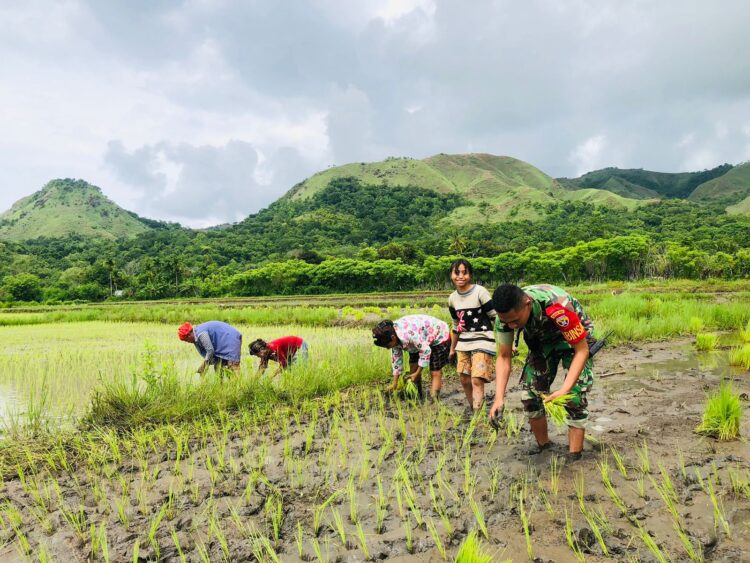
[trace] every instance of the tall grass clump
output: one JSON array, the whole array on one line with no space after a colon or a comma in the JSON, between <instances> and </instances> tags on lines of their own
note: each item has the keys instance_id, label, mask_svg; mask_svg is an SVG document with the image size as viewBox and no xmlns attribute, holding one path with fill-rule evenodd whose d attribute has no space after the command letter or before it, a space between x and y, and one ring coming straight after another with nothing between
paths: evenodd
<instances>
[{"instance_id":1,"label":"tall grass clump","mask_svg":"<svg viewBox=\"0 0 750 563\"><path fill-rule=\"evenodd\" d=\"M695 432L717 438L723 441L733 440L739 436L739 431L742 409L739 395L735 393L730 384L722 383L720 389L709 397L706 405L701 423L696 427Z\"/></svg>"},{"instance_id":2,"label":"tall grass clump","mask_svg":"<svg viewBox=\"0 0 750 563\"><path fill-rule=\"evenodd\" d=\"M717 334L712 333L697 333L696 336L696 340L695 344L698 351L706 352L715 350L717 347L719 339Z\"/></svg>"},{"instance_id":3,"label":"tall grass clump","mask_svg":"<svg viewBox=\"0 0 750 563\"><path fill-rule=\"evenodd\" d=\"M747 344L739 348L735 348L730 351L728 359L730 365L743 367L745 369L750 369L750 344Z\"/></svg>"},{"instance_id":4,"label":"tall grass clump","mask_svg":"<svg viewBox=\"0 0 750 563\"><path fill-rule=\"evenodd\" d=\"M745 326L745 328L740 328L740 336L743 342L750 343L750 319Z\"/></svg>"}]
</instances>

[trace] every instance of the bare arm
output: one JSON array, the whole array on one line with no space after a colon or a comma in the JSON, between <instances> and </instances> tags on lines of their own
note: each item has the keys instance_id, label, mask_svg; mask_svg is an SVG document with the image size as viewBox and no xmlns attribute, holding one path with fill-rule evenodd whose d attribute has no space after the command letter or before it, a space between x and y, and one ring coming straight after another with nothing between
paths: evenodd
<instances>
[{"instance_id":1,"label":"bare arm","mask_svg":"<svg viewBox=\"0 0 750 563\"><path fill-rule=\"evenodd\" d=\"M512 367L512 344L506 344L502 343L499 347L499 352L496 361L496 395L495 400L490 410L490 418L504 405L504 398Z\"/></svg>"},{"instance_id":2,"label":"bare arm","mask_svg":"<svg viewBox=\"0 0 750 563\"><path fill-rule=\"evenodd\" d=\"M574 356L562 386L559 390L550 394L545 398L545 402L549 401L569 393L577 381L589 357L589 345L585 338L577 343L572 345L574 350Z\"/></svg>"},{"instance_id":3,"label":"bare arm","mask_svg":"<svg viewBox=\"0 0 750 563\"><path fill-rule=\"evenodd\" d=\"M452 359L456 352L456 347L458 340L458 334L455 330L451 330L451 343L449 353L449 359Z\"/></svg>"}]
</instances>

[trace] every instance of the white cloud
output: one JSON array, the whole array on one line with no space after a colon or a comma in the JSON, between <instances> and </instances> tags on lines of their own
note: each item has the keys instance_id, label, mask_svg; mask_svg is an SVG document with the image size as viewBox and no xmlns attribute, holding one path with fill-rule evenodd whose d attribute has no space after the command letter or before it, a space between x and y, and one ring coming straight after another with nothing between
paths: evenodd
<instances>
[{"instance_id":1,"label":"white cloud","mask_svg":"<svg viewBox=\"0 0 750 563\"><path fill-rule=\"evenodd\" d=\"M570 156L570 160L576 164L577 170L576 174L580 175L602 166L603 158L603 152L606 145L606 137L602 133L589 138L574 148Z\"/></svg>"},{"instance_id":2,"label":"white cloud","mask_svg":"<svg viewBox=\"0 0 750 563\"><path fill-rule=\"evenodd\" d=\"M441 152L480 151L522 157L551 175L566 176L609 165L674 171L748 159L747 118L750 113L750 59L736 55L750 50L750 13L744 0L637 2L578 0L569 2L477 0L470 6L446 0L311 0L304 2L178 0L174 2L101 2L94 0L32 0L0 5L0 169L0 209L35 190L54 177L80 177L97 184L119 204L152 218L181 218L191 224L226 221L264 205L310 173L330 165L401 155L422 157ZM201 201L202 216L179 206L179 194L197 198L197 178L214 178L223 185L227 200ZM232 165L242 172L233 175L220 169ZM142 196L147 189L159 195L157 199Z\"/></svg>"}]
</instances>

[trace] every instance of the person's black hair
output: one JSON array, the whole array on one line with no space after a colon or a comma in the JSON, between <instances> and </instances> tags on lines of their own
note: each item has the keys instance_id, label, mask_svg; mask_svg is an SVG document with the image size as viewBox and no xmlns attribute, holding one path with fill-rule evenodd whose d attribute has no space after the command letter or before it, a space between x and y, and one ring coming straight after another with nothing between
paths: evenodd
<instances>
[{"instance_id":1,"label":"person's black hair","mask_svg":"<svg viewBox=\"0 0 750 563\"><path fill-rule=\"evenodd\" d=\"M470 276L473 280L473 268L468 260L461 258L463 259L458 259L452 262L449 272L453 273L457 271L460 266L464 266L465 270Z\"/></svg>"},{"instance_id":2,"label":"person's black hair","mask_svg":"<svg viewBox=\"0 0 750 563\"><path fill-rule=\"evenodd\" d=\"M394 324L392 320L385 320L380 322L377 326L372 329L372 334L375 346L386 347L391 343L393 336L396 336Z\"/></svg>"},{"instance_id":3,"label":"person's black hair","mask_svg":"<svg viewBox=\"0 0 750 563\"><path fill-rule=\"evenodd\" d=\"M261 339L257 339L248 345L249 355L259 355L260 351L267 347L267 343Z\"/></svg>"},{"instance_id":4,"label":"person's black hair","mask_svg":"<svg viewBox=\"0 0 750 563\"><path fill-rule=\"evenodd\" d=\"M506 283L501 285L494 291L492 299L493 307L497 313L506 313L511 310L519 309L524 303L525 292L518 286L510 283Z\"/></svg>"}]
</instances>

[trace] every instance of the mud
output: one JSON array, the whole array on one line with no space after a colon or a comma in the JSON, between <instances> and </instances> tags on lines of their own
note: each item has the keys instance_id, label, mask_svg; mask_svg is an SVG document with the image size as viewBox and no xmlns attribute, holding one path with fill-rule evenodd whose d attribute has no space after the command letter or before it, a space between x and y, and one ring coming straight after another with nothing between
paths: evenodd
<instances>
[{"instance_id":1,"label":"mud","mask_svg":"<svg viewBox=\"0 0 750 563\"><path fill-rule=\"evenodd\" d=\"M24 560L27 554L43 551L56 561L106 560L132 562L137 544L137 560L232 561L362 561L369 560L430 561L451 560L467 534L476 529L493 560L576 561L575 548L586 561L624 560L739 561L750 559L750 448L744 439L724 443L692 433L700 420L707 392L717 388L722 378L732 378L737 392L750 394L749 374L729 368L722 353L695 355L688 340L604 350L597 358L595 385L589 398L591 415L583 460L565 463L566 430L550 428L555 447L535 456L527 453L534 442L522 419L519 386L510 387L507 400L511 428L516 420L521 431L496 434L483 417L472 422L464 415L466 400L454 374L446 374L441 405L392 400L372 391L353 391L279 414L263 426L247 425L239 418L190 430L172 429L140 434L91 449L89 458L65 469L50 461L4 484L0 561ZM750 436L750 423L745 416L740 433ZM620 454L624 466L618 467L613 451ZM184 437L188 452L175 445Z\"/></svg>"}]
</instances>

